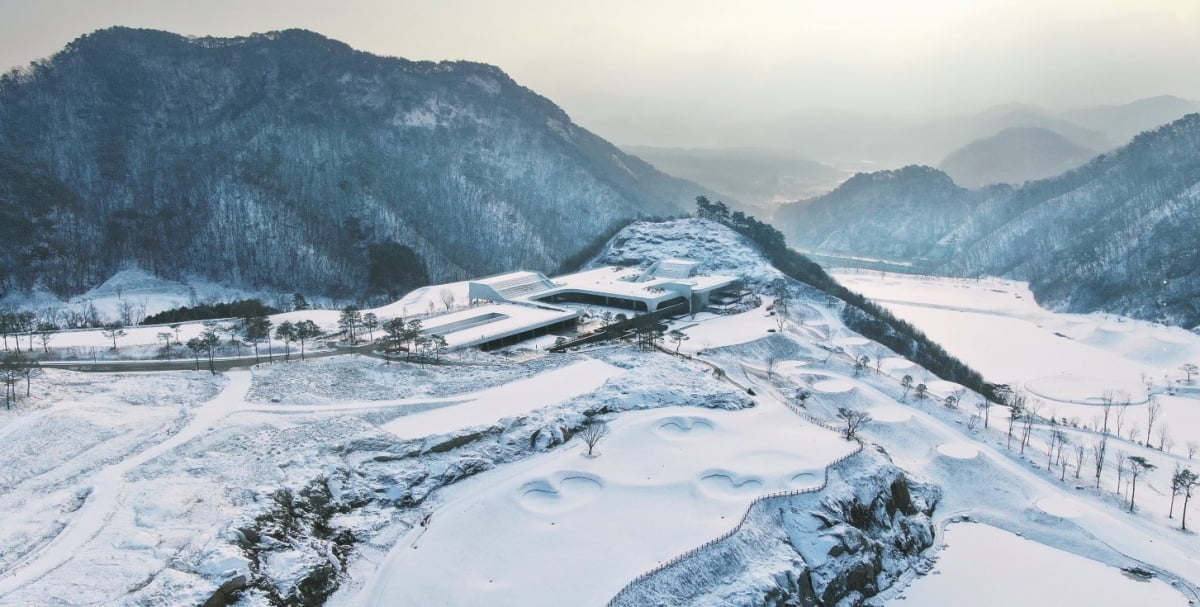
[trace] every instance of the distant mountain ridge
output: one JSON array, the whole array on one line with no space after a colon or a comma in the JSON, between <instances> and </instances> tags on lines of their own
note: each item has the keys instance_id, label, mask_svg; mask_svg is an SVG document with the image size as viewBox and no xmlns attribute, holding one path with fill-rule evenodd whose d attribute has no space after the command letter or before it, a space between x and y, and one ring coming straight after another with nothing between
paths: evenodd
<instances>
[{"instance_id":1,"label":"distant mountain ridge","mask_svg":"<svg viewBox=\"0 0 1200 607\"><path fill-rule=\"evenodd\" d=\"M927 168L858 176L828 195L792 205L779 213L781 227L795 245L843 255L896 257L927 260L932 271L953 275L998 275L1027 280L1042 303L1076 312L1103 310L1191 327L1200 325L1200 165L1200 114L1192 114L1135 138L1128 145L1060 175L1017 187L999 186L970 191L947 187L948 176ZM850 188L851 182L872 186Z\"/></svg>"},{"instance_id":2,"label":"distant mountain ridge","mask_svg":"<svg viewBox=\"0 0 1200 607\"><path fill-rule=\"evenodd\" d=\"M857 174L829 194L805 201L783 206L776 213L776 223L793 244L816 251L888 259L905 259L921 257L928 253L930 245L962 223L980 202L980 196L957 185L943 172L924 166L909 166L900 169ZM925 220L914 221L919 216Z\"/></svg>"},{"instance_id":3,"label":"distant mountain ridge","mask_svg":"<svg viewBox=\"0 0 1200 607\"><path fill-rule=\"evenodd\" d=\"M701 184L710 189L733 198L727 202L738 203L756 213L768 214L776 204L822 194L831 190L849 175L845 172L795 153L757 148L726 148L716 149L694 148L666 148L647 146L621 146L624 150L645 160L663 172Z\"/></svg>"},{"instance_id":4,"label":"distant mountain ridge","mask_svg":"<svg viewBox=\"0 0 1200 607\"><path fill-rule=\"evenodd\" d=\"M665 175L575 124L552 102L517 84L496 67L468 62L418 62L369 55L309 31L293 30L235 38L188 38L160 31L113 28L80 37L55 56L0 77L0 223L0 293L40 286L64 296L81 292L132 264L174 281L194 275L248 287L300 290L335 297L402 292L427 280L440 282L516 268L552 270L566 257L632 218L680 214L703 188Z\"/></svg>"},{"instance_id":5,"label":"distant mountain ridge","mask_svg":"<svg viewBox=\"0 0 1200 607\"><path fill-rule=\"evenodd\" d=\"M938 167L960 185L971 188L1000 183L1019 185L1027 181L1051 177L1081 165L1097 155L1096 151L1079 145L1052 130L1039 127L1012 127L1003 130L990 137L971 142L947 156Z\"/></svg>"}]
</instances>

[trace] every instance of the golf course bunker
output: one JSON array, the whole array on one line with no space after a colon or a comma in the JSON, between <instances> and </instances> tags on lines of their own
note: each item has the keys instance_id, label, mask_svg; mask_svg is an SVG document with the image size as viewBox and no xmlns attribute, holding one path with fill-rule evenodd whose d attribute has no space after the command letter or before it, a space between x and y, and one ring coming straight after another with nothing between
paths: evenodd
<instances>
[{"instance_id":1,"label":"golf course bunker","mask_svg":"<svg viewBox=\"0 0 1200 607\"><path fill-rule=\"evenodd\" d=\"M659 436L672 440L696 440L712 433L716 429L709 419L703 417L673 416L661 420L655 430Z\"/></svg>"},{"instance_id":2,"label":"golf course bunker","mask_svg":"<svg viewBox=\"0 0 1200 607\"><path fill-rule=\"evenodd\" d=\"M817 392L828 394L837 394L849 392L855 387L851 381L842 379L823 379L812 384L812 389Z\"/></svg>"},{"instance_id":3,"label":"golf course bunker","mask_svg":"<svg viewBox=\"0 0 1200 607\"><path fill-rule=\"evenodd\" d=\"M868 411L872 421L891 423L909 421L912 417L912 412L905 407L892 405L873 408Z\"/></svg>"},{"instance_id":4,"label":"golf course bunker","mask_svg":"<svg viewBox=\"0 0 1200 607\"><path fill-rule=\"evenodd\" d=\"M800 490L816 488L821 486L824 481L823 476L812 472L803 472L792 476L788 483L789 487L794 490Z\"/></svg>"},{"instance_id":5,"label":"golf course bunker","mask_svg":"<svg viewBox=\"0 0 1200 607\"><path fill-rule=\"evenodd\" d=\"M938 453L944 456L956 459L972 459L978 456L979 450L976 445L966 442L953 442L940 444L937 448Z\"/></svg>"},{"instance_id":6,"label":"golf course bunker","mask_svg":"<svg viewBox=\"0 0 1200 607\"><path fill-rule=\"evenodd\" d=\"M798 371L803 367L807 366L808 362L797 360L788 360L786 361L782 361L776 364L775 369L776 373L789 373Z\"/></svg>"},{"instance_id":7,"label":"golf course bunker","mask_svg":"<svg viewBox=\"0 0 1200 607\"><path fill-rule=\"evenodd\" d=\"M1089 405L1102 405L1105 392L1112 392L1116 402L1123 402L1127 397L1131 405L1138 405L1146 402L1145 387L1135 382L1125 382L1073 375L1062 375L1034 379L1026 382L1025 387L1029 393L1044 399L1062 402Z\"/></svg>"},{"instance_id":8,"label":"golf course bunker","mask_svg":"<svg viewBox=\"0 0 1200 607\"><path fill-rule=\"evenodd\" d=\"M1070 500L1059 497L1037 499L1035 504L1038 509L1046 513L1057 517L1066 519L1075 518L1082 514L1082 509L1076 504Z\"/></svg>"},{"instance_id":9,"label":"golf course bunker","mask_svg":"<svg viewBox=\"0 0 1200 607\"><path fill-rule=\"evenodd\" d=\"M833 340L833 344L840 346L861 346L870 343L868 339L861 337L853 336L855 337L844 337Z\"/></svg>"},{"instance_id":10,"label":"golf course bunker","mask_svg":"<svg viewBox=\"0 0 1200 607\"><path fill-rule=\"evenodd\" d=\"M578 507L594 499L605 485L600 478L587 472L559 472L551 478L539 478L524 483L519 489L517 498L522 507L532 512L541 513L561 513Z\"/></svg>"},{"instance_id":11,"label":"golf course bunker","mask_svg":"<svg viewBox=\"0 0 1200 607\"><path fill-rule=\"evenodd\" d=\"M885 371L890 371L911 368L917 366L913 362L905 358L899 357L888 357L882 359L879 364L881 369Z\"/></svg>"},{"instance_id":12,"label":"golf course bunker","mask_svg":"<svg viewBox=\"0 0 1200 607\"><path fill-rule=\"evenodd\" d=\"M752 476L745 476L725 470L712 470L701 473L699 483L702 491L707 495L718 498L744 498L748 496L755 496L762 493L763 482L760 478Z\"/></svg>"}]
</instances>

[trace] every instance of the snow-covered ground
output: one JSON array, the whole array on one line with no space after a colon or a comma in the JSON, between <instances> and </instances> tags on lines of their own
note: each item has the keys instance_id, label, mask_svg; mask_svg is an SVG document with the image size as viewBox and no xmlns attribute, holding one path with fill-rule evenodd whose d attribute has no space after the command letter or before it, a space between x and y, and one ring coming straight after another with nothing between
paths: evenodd
<instances>
[{"instance_id":1,"label":"snow-covered ground","mask_svg":"<svg viewBox=\"0 0 1200 607\"><path fill-rule=\"evenodd\" d=\"M611 435L601 442L592 458L578 439L565 448L490 472L459 484L444 492L445 505L438 509L428 524L404 538L375 575L375 583L355 603L363 605L556 605L569 595L572 604L602 605L628 581L647 569L723 533L735 524L752 500L761 494L819 485L825 465L855 448L832 432L808 424L777 403L745 411L698 411L693 407L674 407L624 414L611 422Z\"/></svg>"},{"instance_id":2,"label":"snow-covered ground","mask_svg":"<svg viewBox=\"0 0 1200 607\"><path fill-rule=\"evenodd\" d=\"M965 603L980 607L1010 607L1014 605L1076 605L1087 606L1110 605L1145 605L1184 606L1190 604L1185 597L1160 580L1145 580L1090 560L1028 540L988 525L963 523L950 526L946 533L946 547L941 555L937 570L913 583L903 594L904 604L925 607L957 607Z\"/></svg>"},{"instance_id":3,"label":"snow-covered ground","mask_svg":"<svg viewBox=\"0 0 1200 607\"><path fill-rule=\"evenodd\" d=\"M1172 519L1170 479L1176 466L1198 468L1187 454L1186 443L1200 443L1200 400L1163 394L1165 387L1185 388L1180 364L1200 360L1200 337L1188 331L1104 314L1077 315L1057 313L1037 307L1025 284L996 279L972 280L849 272L836 273L844 284L880 302L902 318L909 321L993 381L1004 382L1027 392L1031 402L1042 404L1038 415L1058 420L1068 442L1065 474L1057 454L1048 454L1051 427L1039 421L1025 454L1005 448L1006 409L993 407L990 432L969 433L1050 479L1092 497L1083 502L1064 496L1036 498L1037 509L1082 526L1126 554L1152 562L1156 549L1161 554L1159 562L1174 561L1173 570L1195 584L1197 553L1190 545L1190 534L1178 532L1182 496L1177 498ZM1138 478L1136 499L1139 516L1126 515L1144 537L1116 532L1107 518L1094 518L1101 510L1124 511L1132 489L1127 470L1117 482L1118 457L1143 456L1157 467ZM1103 419L1102 397L1110 391L1131 404L1111 411L1105 465L1096 490L1094 446L1099 443ZM1148 393L1162 406L1153 433L1148 437ZM1166 450L1157 450L1162 426L1169 428ZM1078 447L1084 447L1082 473L1077 477L1078 456L1069 454ZM948 551L945 558L971 559L969 550L959 557ZM912 369L887 371L893 378ZM950 420L944 408L930 411ZM946 395L930 383L933 394Z\"/></svg>"},{"instance_id":4,"label":"snow-covered ground","mask_svg":"<svg viewBox=\"0 0 1200 607\"><path fill-rule=\"evenodd\" d=\"M872 415L861 434L872 448L852 457L889 457L915 480L942 487L933 517L939 526L966 518L992 526L948 524L934 575L885 591L873 604L974 604L984 586L959 572L973 569L1016 586L1083 570L1102 598L1056 592L1055 605L1180 604L1198 596L1200 558L1193 537L1167 517L1164 471L1188 458L1113 439L1109 451L1143 455L1160 465L1137 484L1138 513L1127 513L1111 463L1094 490L1089 468L1046 471L1048 426L1037 425L1026 453L1006 446L1003 411L993 410L990 429L971 428L971 393L957 410L914 397L897 379L910 373L940 398L959 389L844 328L837 307L800 285L783 323L764 305L736 315L700 314L671 323L688 338L662 347L681 353L641 352L626 344L602 344L561 356L528 345L496 353L454 354L448 364L421 366L348 355L209 375L189 372L90 374L48 369L14 410L0 410L0 509L0 605L203 604L223 583L250 580L235 605L301 602L300 592L328 592L331 607L371 604L512 605L603 604L624 587L625 605L663 602L640 592L639 575L736 527L758 496L821 486L827 465L858 447L820 424L845 407ZM1145 364L1179 366L1195 345L1187 334L1107 317L1064 318L1037 308L1019 285L985 281L979 293L960 283L908 284L883 276L878 296L896 307L985 316L997 333L960 337L973 323L953 321L945 346L981 369L987 376L1056 398L1056 418L1090 410L1096 387L1137 388ZM760 288L780 276L737 237L706 222L689 220L627 229L600 257L605 262L643 263L666 257L708 259L704 271L738 274ZM689 585L725 588L743 604L754 604L805 563L764 557L750 575L725 578L725 570L689 579ZM814 515L807 527L785 529L785 537L819 562L831 548ZM1158 396L1174 433L1187 437L1193 398ZM441 305L441 288L431 287L401 301L399 313ZM590 458L577 431L595 419L611 428ZM773 513L808 503L773 496L757 524L782 525ZM1034 573L976 560L1000 553L1041 568ZM1126 584L1118 568L1138 566L1158 576L1154 582ZM304 311L285 316L335 324L337 311ZM880 372L854 370L851 355L878 357ZM995 593L1009 604L1036 604L1039 596ZM1089 444L1095 433L1068 426L1072 444ZM871 277L858 274L852 287L869 292ZM1174 338L1167 350L1149 347ZM1128 411L1144 417L1145 404Z\"/></svg>"}]
</instances>

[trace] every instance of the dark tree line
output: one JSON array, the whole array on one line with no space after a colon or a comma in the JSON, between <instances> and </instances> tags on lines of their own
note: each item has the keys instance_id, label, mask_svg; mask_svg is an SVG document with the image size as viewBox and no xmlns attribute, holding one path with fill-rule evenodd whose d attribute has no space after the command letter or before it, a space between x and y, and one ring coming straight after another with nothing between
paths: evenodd
<instances>
[{"instance_id":1,"label":"dark tree line","mask_svg":"<svg viewBox=\"0 0 1200 607\"><path fill-rule=\"evenodd\" d=\"M226 318L247 318L277 314L281 311L263 303L258 299L249 299L209 304L200 304L191 307L185 306L163 311L159 313L147 316L140 324L146 325L175 323L199 320L204 320Z\"/></svg>"}]
</instances>

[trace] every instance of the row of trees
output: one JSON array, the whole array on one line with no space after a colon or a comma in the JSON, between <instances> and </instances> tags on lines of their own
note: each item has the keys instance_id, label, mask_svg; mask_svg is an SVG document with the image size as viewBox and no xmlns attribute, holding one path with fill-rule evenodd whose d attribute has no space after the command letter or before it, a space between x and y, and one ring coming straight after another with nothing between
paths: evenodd
<instances>
[{"instance_id":1,"label":"row of trees","mask_svg":"<svg viewBox=\"0 0 1200 607\"><path fill-rule=\"evenodd\" d=\"M31 353L34 349L34 340L37 339L44 351L48 351L48 345L54 334L58 333L61 329L60 325L44 315L40 315L31 311L22 311L6 310L0 312L0 340L6 353L10 350L10 338L12 343L12 348L18 354L22 353L20 337L24 336L28 339L26 350Z\"/></svg>"},{"instance_id":2,"label":"row of trees","mask_svg":"<svg viewBox=\"0 0 1200 607\"><path fill-rule=\"evenodd\" d=\"M1060 480L1065 481L1068 469L1074 467L1074 478L1080 479L1085 462L1091 461L1095 488L1100 489L1103 472L1112 459L1116 474L1115 491L1127 501L1129 513L1136 509L1136 492L1138 481L1158 466L1147 458L1118 450L1114 456L1109 455L1110 420L1114 421L1119 434L1129 404L1128 398L1112 392L1106 392L1102 398L1102 415L1096 419L1096 430L1101 435L1088 445L1081 441L1073 443L1070 435L1052 418L1046 448L1047 470L1052 473L1058 468ZM1020 452L1025 453L1036 421L1040 420L1041 400L1028 398L1023 392L1000 386L1001 404L1010 410L1006 446L1011 449L1014 436L1018 441ZM1182 494L1184 501L1181 529L1186 529L1187 505L1200 481L1195 473L1177 464L1171 479L1172 497L1168 517L1173 518L1175 499ZM1148 429L1154 427L1162 407L1152 400L1148 406ZM1165 424L1160 424L1160 434L1167 435ZM1195 455L1196 449L1189 449L1189 456ZM1138 435L1134 429L1131 440ZM989 406L985 402L983 406L985 411Z\"/></svg>"},{"instance_id":3,"label":"row of trees","mask_svg":"<svg viewBox=\"0 0 1200 607\"><path fill-rule=\"evenodd\" d=\"M38 361L34 358L14 353L5 353L0 359L0 383L4 383L5 391L5 408L10 410L17 399L19 382L24 378L25 384L25 396L29 397L31 393L31 379L41 371Z\"/></svg>"},{"instance_id":4,"label":"row of trees","mask_svg":"<svg viewBox=\"0 0 1200 607\"><path fill-rule=\"evenodd\" d=\"M398 317L382 322L381 326L385 334L386 346L388 351L402 350L406 351L406 359L410 359L415 352L421 360L427 359L431 352L436 360L440 360L440 354L449 346L442 335L425 335L420 319L411 319L407 321Z\"/></svg>"}]
</instances>

